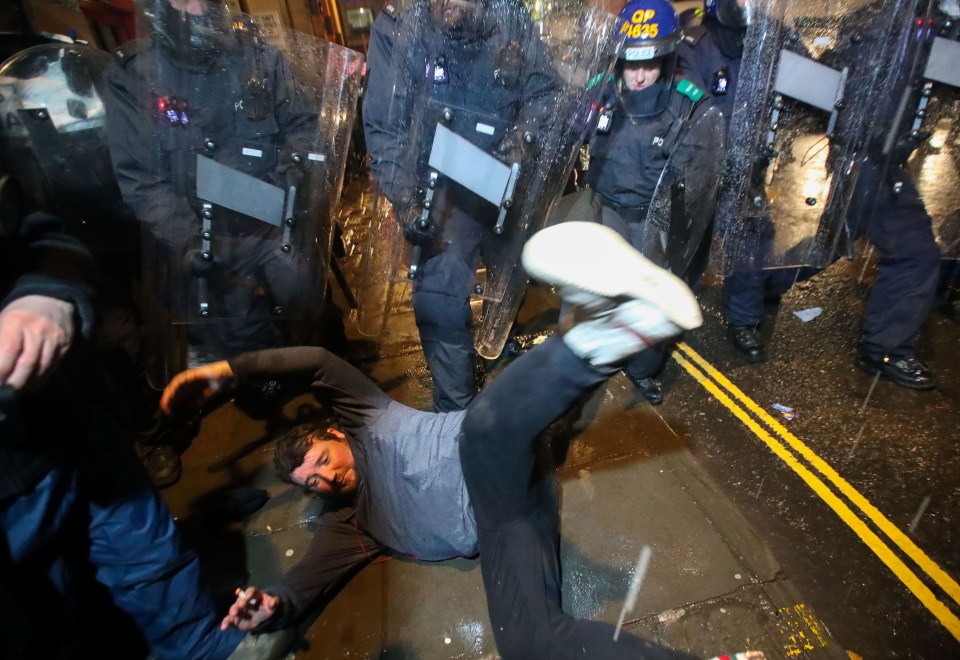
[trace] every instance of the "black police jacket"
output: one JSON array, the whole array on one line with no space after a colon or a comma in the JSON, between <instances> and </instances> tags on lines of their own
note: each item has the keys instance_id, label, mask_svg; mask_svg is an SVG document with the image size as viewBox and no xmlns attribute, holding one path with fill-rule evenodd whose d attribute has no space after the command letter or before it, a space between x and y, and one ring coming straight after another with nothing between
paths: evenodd
<instances>
[{"instance_id":1,"label":"black police jacket","mask_svg":"<svg viewBox=\"0 0 960 660\"><path fill-rule=\"evenodd\" d=\"M111 155L123 198L163 245L181 244L200 232L199 205L196 194L196 156L201 153L231 168L285 188L285 173L292 165L291 155L311 148L319 115L305 106L296 90L294 77L285 58L271 46L238 37L206 71L182 69L165 52L156 40L142 39L121 46L107 75L105 98Z\"/></svg>"},{"instance_id":2,"label":"black police jacket","mask_svg":"<svg viewBox=\"0 0 960 660\"><path fill-rule=\"evenodd\" d=\"M735 29L724 26L711 16L707 16L701 25L686 31L684 38L677 47L678 69L683 77L689 80L711 96L712 104L721 110L728 126L730 121L739 75L743 49L744 29Z\"/></svg>"},{"instance_id":3,"label":"black police jacket","mask_svg":"<svg viewBox=\"0 0 960 660\"><path fill-rule=\"evenodd\" d=\"M479 147L498 156L498 149L507 149L507 143L527 131L536 136L554 107L559 84L547 50L536 33L528 12L518 3L507 0L493 0L487 4L483 21L468 35L451 35L433 23L426 0L420 0L401 13L388 4L373 23L368 58L369 79L363 105L363 118L367 148L371 156L371 170L382 191L394 203L406 201L426 179L426 167L434 131L445 107L470 120L454 122L451 127Z\"/></svg>"},{"instance_id":4,"label":"black police jacket","mask_svg":"<svg viewBox=\"0 0 960 660\"><path fill-rule=\"evenodd\" d=\"M649 205L657 184L674 146L682 136L683 123L691 118L702 96L700 90L694 88L686 94L678 90L692 87L688 81L681 81L671 89L665 108L659 112L652 114L665 81L659 81L653 86L640 92L619 95L611 89L606 96L607 101L598 116L601 123L607 118L608 126L599 126L591 138L589 146L590 159L587 180L591 188L608 205L617 205L627 208L637 208ZM629 103L634 107L627 109L624 104Z\"/></svg>"}]
</instances>

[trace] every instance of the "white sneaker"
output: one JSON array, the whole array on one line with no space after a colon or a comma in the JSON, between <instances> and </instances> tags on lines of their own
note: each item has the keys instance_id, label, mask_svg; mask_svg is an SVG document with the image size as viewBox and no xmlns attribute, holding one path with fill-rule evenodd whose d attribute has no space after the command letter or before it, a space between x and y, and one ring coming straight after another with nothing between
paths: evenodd
<instances>
[{"instance_id":1,"label":"white sneaker","mask_svg":"<svg viewBox=\"0 0 960 660\"><path fill-rule=\"evenodd\" d=\"M596 365L614 364L652 345L702 324L702 315L694 294L681 279L647 260L615 231L597 223L572 221L552 226L538 232L523 247L522 264L531 277L555 285L564 301L580 307L575 313L575 324L562 337L574 353Z\"/></svg>"}]
</instances>

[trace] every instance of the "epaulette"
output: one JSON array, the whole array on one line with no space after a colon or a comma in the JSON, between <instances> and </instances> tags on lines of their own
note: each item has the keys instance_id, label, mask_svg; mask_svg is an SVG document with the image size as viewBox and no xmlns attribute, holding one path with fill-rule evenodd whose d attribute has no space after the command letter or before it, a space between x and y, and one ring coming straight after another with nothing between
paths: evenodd
<instances>
[{"instance_id":1,"label":"epaulette","mask_svg":"<svg viewBox=\"0 0 960 660\"><path fill-rule=\"evenodd\" d=\"M392 4L388 3L382 9L382 13L386 14L390 18L395 20L398 15L398 11L396 7Z\"/></svg>"},{"instance_id":2,"label":"epaulette","mask_svg":"<svg viewBox=\"0 0 960 660\"><path fill-rule=\"evenodd\" d=\"M599 84L604 83L611 83L615 81L615 76L612 72L604 79L605 73L598 73L592 78L588 80L587 85L587 90L592 89Z\"/></svg>"},{"instance_id":3,"label":"epaulette","mask_svg":"<svg viewBox=\"0 0 960 660\"><path fill-rule=\"evenodd\" d=\"M148 48L151 44L150 38L140 38L126 42L117 48L114 53L125 65L138 54Z\"/></svg>"},{"instance_id":4,"label":"epaulette","mask_svg":"<svg viewBox=\"0 0 960 660\"><path fill-rule=\"evenodd\" d=\"M702 25L692 26L683 30L683 41L692 46L696 46L703 37L708 33L708 29Z\"/></svg>"},{"instance_id":5,"label":"epaulette","mask_svg":"<svg viewBox=\"0 0 960 660\"><path fill-rule=\"evenodd\" d=\"M680 79L676 85L676 90L680 93L688 97L695 104L699 102L704 96L704 92L693 83L684 79Z\"/></svg>"}]
</instances>

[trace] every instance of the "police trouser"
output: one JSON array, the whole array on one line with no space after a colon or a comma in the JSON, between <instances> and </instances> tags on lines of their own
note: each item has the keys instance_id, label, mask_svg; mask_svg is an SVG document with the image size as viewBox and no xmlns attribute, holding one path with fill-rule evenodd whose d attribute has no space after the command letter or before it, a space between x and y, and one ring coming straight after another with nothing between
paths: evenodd
<instances>
[{"instance_id":1,"label":"police trouser","mask_svg":"<svg viewBox=\"0 0 960 660\"><path fill-rule=\"evenodd\" d=\"M895 179L903 183L899 194L893 190L892 176L881 182L879 169L868 159L861 171L854 196L855 200L864 199L862 192L870 190L878 190L876 210L872 217L867 216L858 228L857 236L866 235L875 248L878 258L877 275L872 287L863 323L861 350L876 356L886 354L899 357L912 352L919 333L934 303L940 274L940 252L933 235L932 222L914 183L905 172L897 172ZM851 208L851 217L855 217L861 209Z\"/></svg>"},{"instance_id":2,"label":"police trouser","mask_svg":"<svg viewBox=\"0 0 960 660\"><path fill-rule=\"evenodd\" d=\"M664 648L623 631L615 641L613 625L605 622L576 619L562 610L559 553L559 518L556 475L536 442L541 432L580 398L608 379L611 368L598 368L575 356L557 335L518 358L475 398L464 417L459 448L464 477L477 525L480 562L491 625L500 656L507 660L542 660L636 658L652 660L691 658L688 654Z\"/></svg>"},{"instance_id":3,"label":"police trouser","mask_svg":"<svg viewBox=\"0 0 960 660\"><path fill-rule=\"evenodd\" d=\"M902 190L895 194L891 181L881 182L879 169L869 160L864 163L854 194L849 217L862 219L854 228L854 238L866 236L875 247L878 257L878 273L871 291L863 323L861 349L876 356L884 354L902 356L912 352L919 332L934 302L939 275L940 255L933 236L931 220L912 180L902 172ZM764 297L782 295L795 283L811 277L821 269L809 267L762 270L762 264L773 240L772 224L767 235L760 232L760 237L746 242L750 265L744 266L725 281L725 317L731 325L757 325L762 319Z\"/></svg>"},{"instance_id":4,"label":"police trouser","mask_svg":"<svg viewBox=\"0 0 960 660\"><path fill-rule=\"evenodd\" d=\"M631 215L629 211L617 210L603 204L600 213L600 221L603 225L614 229L634 247L642 252L645 247L646 228L644 224L646 212ZM639 379L656 376L662 369L673 344L668 342L658 344L635 355L627 361L624 371L632 378ZM675 273L693 289L697 286L706 266L709 234L707 234L696 255L683 273Z\"/></svg>"},{"instance_id":5,"label":"police trouser","mask_svg":"<svg viewBox=\"0 0 960 660\"><path fill-rule=\"evenodd\" d=\"M475 370L476 356L471 328L470 296L476 283L476 269L485 246L498 239L492 231L497 209L477 198L471 200L468 192L451 190L451 186L437 186L430 217L443 228L438 244L425 247L417 278L413 282L412 300L423 351L433 380L434 411L442 412L464 409L476 394Z\"/></svg>"},{"instance_id":6,"label":"police trouser","mask_svg":"<svg viewBox=\"0 0 960 660\"><path fill-rule=\"evenodd\" d=\"M744 229L741 239L740 252L734 273L724 279L724 317L731 326L741 326L756 327L763 320L765 300L778 298L789 290L796 282L808 279L823 270L815 267L795 267L772 269L763 269L773 249L775 229L769 218L756 218L752 226Z\"/></svg>"}]
</instances>

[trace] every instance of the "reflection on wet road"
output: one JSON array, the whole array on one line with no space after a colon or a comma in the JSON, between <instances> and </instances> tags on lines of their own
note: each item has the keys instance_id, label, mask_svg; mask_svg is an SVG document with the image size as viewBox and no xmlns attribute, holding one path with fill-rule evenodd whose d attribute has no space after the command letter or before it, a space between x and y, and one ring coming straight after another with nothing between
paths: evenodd
<instances>
[{"instance_id":1,"label":"reflection on wet road","mask_svg":"<svg viewBox=\"0 0 960 660\"><path fill-rule=\"evenodd\" d=\"M865 522L871 522L951 598L955 605L960 605L960 585L869 501L803 441L788 430L688 345L681 343L673 357L696 381L725 407L803 480L857 535L936 618L960 641L960 619L917 575Z\"/></svg>"}]
</instances>

